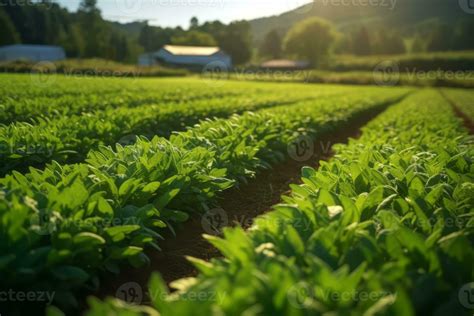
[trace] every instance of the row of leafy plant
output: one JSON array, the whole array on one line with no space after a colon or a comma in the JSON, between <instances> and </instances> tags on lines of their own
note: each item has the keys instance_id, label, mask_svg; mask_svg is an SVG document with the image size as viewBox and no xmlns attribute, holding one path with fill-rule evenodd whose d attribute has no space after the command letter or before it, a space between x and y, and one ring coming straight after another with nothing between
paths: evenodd
<instances>
[{"instance_id":1,"label":"row of leafy plant","mask_svg":"<svg viewBox=\"0 0 474 316\"><path fill-rule=\"evenodd\" d=\"M173 230L174 226L188 218L190 214L204 211L213 205L216 194L235 185L239 180L253 176L260 169L267 168L271 163L284 158L288 144L303 132L314 137L337 129L352 119L403 97L406 91L389 89L373 89L357 95L309 101L296 105L277 107L226 119L207 120L185 132L175 134L168 140L157 136L150 141L142 138L132 145L123 147L118 144L116 151L109 147L101 147L90 152L86 163L62 166L55 161L43 170L31 169L30 173L24 175L14 172L0 181L0 284L6 288L26 288L31 290L54 291L56 303L62 306L73 306L77 303L73 294L75 290L87 288L91 290L98 287L98 274L105 271L119 272L119 263L128 263L134 266L146 264L150 261L143 251L145 247L159 248L160 233L166 228Z\"/></svg>"},{"instance_id":2,"label":"row of leafy plant","mask_svg":"<svg viewBox=\"0 0 474 316\"><path fill-rule=\"evenodd\" d=\"M134 143L137 135L149 137L156 135L168 137L172 131L178 131L197 123L201 119L209 117L224 117L250 110L255 110L298 101L297 97L281 96L276 94L272 96L260 96L255 98L243 97L232 97L203 100L182 104L145 105L133 108L123 107L87 114L67 116L51 120L38 118L35 124L19 122L4 126L0 126L0 174L5 174L13 170L23 171L31 166L40 167L53 160L60 163L77 162L83 161L88 152L92 149L96 149L99 145L112 145L119 141L122 145Z\"/></svg>"},{"instance_id":3,"label":"row of leafy plant","mask_svg":"<svg viewBox=\"0 0 474 316\"><path fill-rule=\"evenodd\" d=\"M34 76L20 75L0 75L0 123L7 124L14 122L29 122L38 117L49 119L113 109L123 107L137 107L147 105L153 105L172 104L176 106L185 103L204 100L234 97L255 97L255 95L271 95L275 93L286 91L288 95L306 97L316 95L326 89L297 85L276 86L269 84L260 84L241 82L237 83L229 81L221 84L213 81L201 81L194 78L169 79L141 79L93 78L69 76L47 76L43 78L44 82ZM355 88L345 87L340 90L350 90Z\"/></svg>"},{"instance_id":4,"label":"row of leafy plant","mask_svg":"<svg viewBox=\"0 0 474 316\"><path fill-rule=\"evenodd\" d=\"M76 115L84 113L91 113L123 107L133 108L149 104L163 104L172 103L177 106L183 102L233 96L237 94L227 90L219 91L212 89L197 89L197 87L189 87L183 88L178 83L168 82L153 88L148 84L141 83L136 85L133 81L128 82L131 88L122 84L117 84L114 79L104 80L99 78L95 88L87 84L81 86L86 79L79 79L61 78L66 82L72 81L78 86L77 91L70 91L67 85L60 84L49 87L43 87L44 93L39 95L33 91L25 93L28 89L21 85L23 90L18 91L20 87L15 87L12 82L7 82L5 87L12 88L1 97L1 105L4 115L0 118L0 122L6 124L14 122L31 122L35 117L48 118L61 118L65 116ZM55 93L47 93L51 90L55 90Z\"/></svg>"},{"instance_id":5,"label":"row of leafy plant","mask_svg":"<svg viewBox=\"0 0 474 316\"><path fill-rule=\"evenodd\" d=\"M446 101L436 91L424 91L411 96L387 111L365 127L361 138L338 146L336 156L317 170L307 167L302 170L303 185L293 185L291 194L271 212L258 218L247 233L240 228L225 229L223 238L205 236L225 257L207 262L190 258L200 272L198 277L179 280L171 285L178 291L170 293L157 273L150 279L149 296L155 308L128 305L112 297L104 302L90 299L91 309L87 315L298 315L465 315L472 306L474 247L474 143Z\"/></svg>"}]
</instances>

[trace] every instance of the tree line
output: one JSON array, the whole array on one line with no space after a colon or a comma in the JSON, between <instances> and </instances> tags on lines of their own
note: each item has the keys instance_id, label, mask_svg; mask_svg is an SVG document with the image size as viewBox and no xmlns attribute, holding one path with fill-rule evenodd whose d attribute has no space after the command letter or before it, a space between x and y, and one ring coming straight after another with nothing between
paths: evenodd
<instances>
[{"instance_id":1,"label":"tree line","mask_svg":"<svg viewBox=\"0 0 474 316\"><path fill-rule=\"evenodd\" d=\"M192 18L189 30L185 30L181 27L171 28L164 28L150 25L146 22L142 22L138 36L134 36L129 33L114 26L111 22L104 20L97 5L97 0L82 0L77 12L72 12L49 0L34 2L27 0L16 1L8 0L0 0L0 46L20 43L31 44L57 45L63 47L68 58L101 58L124 62L130 62L135 63L139 54L145 52L156 51L165 44L219 46L230 54L236 64L241 64L250 60L252 53L252 42L250 26L248 22L242 21L233 22L227 25L218 21L199 24L196 18Z\"/></svg>"},{"instance_id":2,"label":"tree line","mask_svg":"<svg viewBox=\"0 0 474 316\"><path fill-rule=\"evenodd\" d=\"M0 0L0 26L3 30L0 37L0 45L18 44L16 43L55 45L63 47L68 57L73 58L102 58L125 62L134 61L140 50L139 45L125 34L113 28L111 24L103 19L96 0L82 0L77 12L73 13L51 1L45 0L39 2L25 1Z\"/></svg>"},{"instance_id":3,"label":"tree line","mask_svg":"<svg viewBox=\"0 0 474 316\"><path fill-rule=\"evenodd\" d=\"M247 21L238 21L227 24L217 21L199 23L198 18L192 18L188 30L181 27L162 27L149 25L146 21L138 22L138 31L134 33L127 30L127 24L120 27L109 21L104 20L95 0L82 0L76 13L71 12L50 0L35 1L27 0L0 0L0 46L18 43L57 45L64 48L69 58L101 58L124 62L135 63L140 53L156 51L166 44L208 46L219 46L232 57L234 64L238 65L247 63L255 57L262 59L273 58L300 58L311 62L316 66L331 54L346 54L364 56L390 54L402 54L408 52L429 52L473 49L474 19L459 21L454 25L448 25L435 19L421 22L412 29L410 34L401 34L397 29L389 29L382 26L375 27L359 26L339 30L331 22L316 18L309 18L298 23L285 33L275 29L267 34L258 48L254 49L251 26Z\"/></svg>"},{"instance_id":4,"label":"tree line","mask_svg":"<svg viewBox=\"0 0 474 316\"><path fill-rule=\"evenodd\" d=\"M259 48L259 54L261 58L274 58L289 57L306 59L314 64L318 64L331 54L344 54L360 56L381 55L393 55L398 54L464 50L474 50L474 42L471 37L474 32L474 20L460 20L453 27L436 19L421 22L412 29L410 34L401 34L397 29L389 29L382 26L369 28L365 26L353 27L349 30L340 31L329 21L314 17L302 21L293 26L285 35L275 29L267 33Z\"/></svg>"}]
</instances>

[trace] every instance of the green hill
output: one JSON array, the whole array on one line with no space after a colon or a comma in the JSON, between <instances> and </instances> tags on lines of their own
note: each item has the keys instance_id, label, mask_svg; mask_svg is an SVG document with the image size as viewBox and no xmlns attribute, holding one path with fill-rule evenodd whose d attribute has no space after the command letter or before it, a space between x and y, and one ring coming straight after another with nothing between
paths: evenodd
<instances>
[{"instance_id":1,"label":"green hill","mask_svg":"<svg viewBox=\"0 0 474 316\"><path fill-rule=\"evenodd\" d=\"M249 21L253 30L254 40L259 43L262 40L266 33L276 28L281 34L285 34L292 25L306 18L316 16L334 22L341 31L349 30L355 26L362 24L371 27L377 27L382 26L399 29L404 34L409 35L415 25L423 21L431 19L438 19L446 23L452 23L460 19L464 19L472 18L472 16L463 11L456 0L372 0L372 3L379 3L379 5L361 5L365 3L371 3L371 0L315 0L314 3L308 4L294 10L275 16L261 18Z\"/></svg>"}]
</instances>

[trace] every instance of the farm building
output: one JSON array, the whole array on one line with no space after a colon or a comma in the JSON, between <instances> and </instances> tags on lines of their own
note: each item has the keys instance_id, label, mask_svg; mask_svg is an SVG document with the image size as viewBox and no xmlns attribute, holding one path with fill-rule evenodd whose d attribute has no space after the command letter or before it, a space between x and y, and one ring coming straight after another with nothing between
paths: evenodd
<instances>
[{"instance_id":1,"label":"farm building","mask_svg":"<svg viewBox=\"0 0 474 316\"><path fill-rule=\"evenodd\" d=\"M270 60L265 62L260 65L260 69L261 68L269 70L300 70L309 68L310 64L306 61L298 61L279 59L277 60Z\"/></svg>"},{"instance_id":2,"label":"farm building","mask_svg":"<svg viewBox=\"0 0 474 316\"><path fill-rule=\"evenodd\" d=\"M229 69L232 68L232 61L231 57L218 47L179 46L171 45L166 45L158 51L153 53L142 54L139 58L139 65L146 66L150 66L159 64L162 65L178 67L182 67L190 69L201 69L207 66Z\"/></svg>"},{"instance_id":3,"label":"farm building","mask_svg":"<svg viewBox=\"0 0 474 316\"><path fill-rule=\"evenodd\" d=\"M61 60L66 58L65 52L63 48L58 46L38 45L31 45L18 44L5 46L0 47L0 61L27 60L36 62L43 61L54 61Z\"/></svg>"}]
</instances>

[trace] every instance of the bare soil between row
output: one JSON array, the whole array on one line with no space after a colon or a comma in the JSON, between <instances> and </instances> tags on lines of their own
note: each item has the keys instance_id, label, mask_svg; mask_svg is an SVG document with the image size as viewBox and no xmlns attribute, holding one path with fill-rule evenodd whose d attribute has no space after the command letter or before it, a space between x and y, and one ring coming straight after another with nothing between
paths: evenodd
<instances>
[{"instance_id":1,"label":"bare soil between row","mask_svg":"<svg viewBox=\"0 0 474 316\"><path fill-rule=\"evenodd\" d=\"M456 103L451 99L444 94L440 89L439 91L440 93L444 98L452 107L455 114L463 121L464 127L468 130L469 134L473 135L474 133L474 121L462 111L460 109Z\"/></svg>"}]
</instances>

